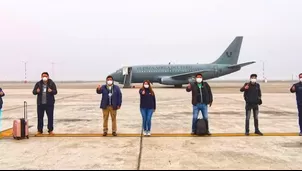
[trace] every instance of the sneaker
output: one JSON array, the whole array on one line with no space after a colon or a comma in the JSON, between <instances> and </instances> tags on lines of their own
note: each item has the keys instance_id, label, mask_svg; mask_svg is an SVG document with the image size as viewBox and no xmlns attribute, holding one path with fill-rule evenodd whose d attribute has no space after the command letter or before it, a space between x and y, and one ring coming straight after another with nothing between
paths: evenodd
<instances>
[{"instance_id":1,"label":"sneaker","mask_svg":"<svg viewBox=\"0 0 302 171\"><path fill-rule=\"evenodd\" d=\"M148 133L147 131L147 136L151 136L150 130Z\"/></svg>"},{"instance_id":2,"label":"sneaker","mask_svg":"<svg viewBox=\"0 0 302 171\"><path fill-rule=\"evenodd\" d=\"M43 133L39 131L35 134L38 135L42 135Z\"/></svg>"},{"instance_id":3,"label":"sneaker","mask_svg":"<svg viewBox=\"0 0 302 171\"><path fill-rule=\"evenodd\" d=\"M302 136L302 132L298 135L301 136Z\"/></svg>"},{"instance_id":4,"label":"sneaker","mask_svg":"<svg viewBox=\"0 0 302 171\"><path fill-rule=\"evenodd\" d=\"M115 132L112 133L113 136L117 136L117 133Z\"/></svg>"},{"instance_id":5,"label":"sneaker","mask_svg":"<svg viewBox=\"0 0 302 171\"><path fill-rule=\"evenodd\" d=\"M147 132L145 130L143 133L144 136L147 136Z\"/></svg>"},{"instance_id":6,"label":"sneaker","mask_svg":"<svg viewBox=\"0 0 302 171\"><path fill-rule=\"evenodd\" d=\"M261 131L256 131L255 134L262 136L263 136L263 133L259 132Z\"/></svg>"},{"instance_id":7,"label":"sneaker","mask_svg":"<svg viewBox=\"0 0 302 171\"><path fill-rule=\"evenodd\" d=\"M245 135L248 136L250 135L249 132L246 132Z\"/></svg>"},{"instance_id":8,"label":"sneaker","mask_svg":"<svg viewBox=\"0 0 302 171\"><path fill-rule=\"evenodd\" d=\"M104 131L103 136L107 136L108 134L109 133L105 132Z\"/></svg>"},{"instance_id":9,"label":"sneaker","mask_svg":"<svg viewBox=\"0 0 302 171\"><path fill-rule=\"evenodd\" d=\"M54 134L52 130L51 132L50 130L49 135L53 136Z\"/></svg>"},{"instance_id":10,"label":"sneaker","mask_svg":"<svg viewBox=\"0 0 302 171\"><path fill-rule=\"evenodd\" d=\"M211 136L212 135L208 130L207 135Z\"/></svg>"},{"instance_id":11,"label":"sneaker","mask_svg":"<svg viewBox=\"0 0 302 171\"><path fill-rule=\"evenodd\" d=\"M196 135L196 133L195 132L191 132L191 135Z\"/></svg>"}]
</instances>

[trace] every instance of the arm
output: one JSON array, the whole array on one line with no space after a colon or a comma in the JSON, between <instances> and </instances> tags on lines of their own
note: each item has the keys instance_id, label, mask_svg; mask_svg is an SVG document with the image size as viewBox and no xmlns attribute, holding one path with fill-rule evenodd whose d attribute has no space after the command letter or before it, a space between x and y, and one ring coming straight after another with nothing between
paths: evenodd
<instances>
[{"instance_id":1,"label":"arm","mask_svg":"<svg viewBox=\"0 0 302 171\"><path fill-rule=\"evenodd\" d=\"M120 89L117 85L116 88L117 86L118 98L118 102L117 104L120 108L122 104L122 94Z\"/></svg>"},{"instance_id":2,"label":"arm","mask_svg":"<svg viewBox=\"0 0 302 171\"><path fill-rule=\"evenodd\" d=\"M58 91L57 93L57 88L55 83L53 82L52 81L52 86L51 87L52 91L50 93L54 94L52 95L57 95Z\"/></svg>"},{"instance_id":3,"label":"arm","mask_svg":"<svg viewBox=\"0 0 302 171\"><path fill-rule=\"evenodd\" d=\"M259 99L261 99L262 95L260 84L258 84L259 88L258 92L259 90L258 94L259 92Z\"/></svg>"},{"instance_id":4,"label":"arm","mask_svg":"<svg viewBox=\"0 0 302 171\"><path fill-rule=\"evenodd\" d=\"M33 95L35 95L39 94L37 91L37 90L39 87L39 82L35 84L33 91L32 90Z\"/></svg>"},{"instance_id":5,"label":"arm","mask_svg":"<svg viewBox=\"0 0 302 171\"><path fill-rule=\"evenodd\" d=\"M191 92L192 91L192 87L191 83L189 83L190 87L188 86L187 85L186 90L187 92Z\"/></svg>"},{"instance_id":6,"label":"arm","mask_svg":"<svg viewBox=\"0 0 302 171\"><path fill-rule=\"evenodd\" d=\"M144 90L140 89L139 90L139 94L142 95L142 91Z\"/></svg>"},{"instance_id":7,"label":"arm","mask_svg":"<svg viewBox=\"0 0 302 171\"><path fill-rule=\"evenodd\" d=\"M0 97L4 97L5 95L4 90L3 92L2 88L0 88L0 92L4 93L1 95L0 93Z\"/></svg>"},{"instance_id":8,"label":"arm","mask_svg":"<svg viewBox=\"0 0 302 171\"><path fill-rule=\"evenodd\" d=\"M292 93L295 93L296 91L296 85L294 84L290 89L291 94Z\"/></svg>"},{"instance_id":9,"label":"arm","mask_svg":"<svg viewBox=\"0 0 302 171\"><path fill-rule=\"evenodd\" d=\"M154 110L156 110L156 98L154 94L153 98L154 102Z\"/></svg>"},{"instance_id":10,"label":"arm","mask_svg":"<svg viewBox=\"0 0 302 171\"><path fill-rule=\"evenodd\" d=\"M96 88L96 93L98 94L102 94L103 92L103 87L99 88L101 89Z\"/></svg>"},{"instance_id":11,"label":"arm","mask_svg":"<svg viewBox=\"0 0 302 171\"><path fill-rule=\"evenodd\" d=\"M208 88L209 94L210 106L212 104L213 100L213 96L210 85L207 83L206 83Z\"/></svg>"},{"instance_id":12,"label":"arm","mask_svg":"<svg viewBox=\"0 0 302 171\"><path fill-rule=\"evenodd\" d=\"M245 86L249 83L245 83L244 85L240 90L240 92L245 92L246 91Z\"/></svg>"}]
</instances>

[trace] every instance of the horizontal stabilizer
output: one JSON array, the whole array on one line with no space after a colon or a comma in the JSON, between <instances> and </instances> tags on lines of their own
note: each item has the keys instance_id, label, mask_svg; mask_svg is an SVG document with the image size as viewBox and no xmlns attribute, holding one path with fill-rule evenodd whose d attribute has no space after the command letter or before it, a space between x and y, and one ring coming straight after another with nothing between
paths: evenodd
<instances>
[{"instance_id":1,"label":"horizontal stabilizer","mask_svg":"<svg viewBox=\"0 0 302 171\"><path fill-rule=\"evenodd\" d=\"M251 64L255 63L254 60L253 62L249 62L238 64L228 66L228 68L240 68Z\"/></svg>"},{"instance_id":2,"label":"horizontal stabilizer","mask_svg":"<svg viewBox=\"0 0 302 171\"><path fill-rule=\"evenodd\" d=\"M212 70L198 70L200 71L196 71L184 73L171 76L170 77L170 78L174 79L178 80L176 79L182 79L180 80L186 79L190 77L195 76L197 74L206 72L210 72Z\"/></svg>"}]
</instances>

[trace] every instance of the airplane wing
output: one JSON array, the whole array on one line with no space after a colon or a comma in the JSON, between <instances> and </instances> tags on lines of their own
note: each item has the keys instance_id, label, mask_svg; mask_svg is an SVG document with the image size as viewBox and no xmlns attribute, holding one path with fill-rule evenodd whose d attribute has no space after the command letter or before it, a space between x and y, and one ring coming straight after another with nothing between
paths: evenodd
<instances>
[{"instance_id":1,"label":"airplane wing","mask_svg":"<svg viewBox=\"0 0 302 171\"><path fill-rule=\"evenodd\" d=\"M196 71L184 73L170 76L170 78L178 80L182 80L187 79L190 77L194 76L199 73L210 72L213 70L198 70L200 71Z\"/></svg>"},{"instance_id":2,"label":"airplane wing","mask_svg":"<svg viewBox=\"0 0 302 171\"><path fill-rule=\"evenodd\" d=\"M228 66L228 68L233 68L242 67L255 63L254 60L253 62L249 62L238 64Z\"/></svg>"}]
</instances>

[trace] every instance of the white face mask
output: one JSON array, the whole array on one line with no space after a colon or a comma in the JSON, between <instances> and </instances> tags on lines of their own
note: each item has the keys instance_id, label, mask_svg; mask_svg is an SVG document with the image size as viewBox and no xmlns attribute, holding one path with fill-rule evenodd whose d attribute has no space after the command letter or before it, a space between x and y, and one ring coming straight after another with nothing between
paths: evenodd
<instances>
[{"instance_id":1,"label":"white face mask","mask_svg":"<svg viewBox=\"0 0 302 171\"><path fill-rule=\"evenodd\" d=\"M203 79L201 78L196 78L196 81L199 83L201 83Z\"/></svg>"},{"instance_id":2,"label":"white face mask","mask_svg":"<svg viewBox=\"0 0 302 171\"><path fill-rule=\"evenodd\" d=\"M107 82L108 85L112 85L113 83L114 82L110 80L108 81Z\"/></svg>"},{"instance_id":3,"label":"white face mask","mask_svg":"<svg viewBox=\"0 0 302 171\"><path fill-rule=\"evenodd\" d=\"M144 88L148 89L149 87L149 85L144 85Z\"/></svg>"},{"instance_id":4,"label":"white face mask","mask_svg":"<svg viewBox=\"0 0 302 171\"><path fill-rule=\"evenodd\" d=\"M302 78L300 78L300 82L302 82Z\"/></svg>"},{"instance_id":5,"label":"white face mask","mask_svg":"<svg viewBox=\"0 0 302 171\"><path fill-rule=\"evenodd\" d=\"M42 79L43 81L47 81L49 79L47 77L43 77Z\"/></svg>"},{"instance_id":6,"label":"white face mask","mask_svg":"<svg viewBox=\"0 0 302 171\"><path fill-rule=\"evenodd\" d=\"M255 79L251 79L252 84L253 83L256 83L257 80Z\"/></svg>"}]
</instances>

